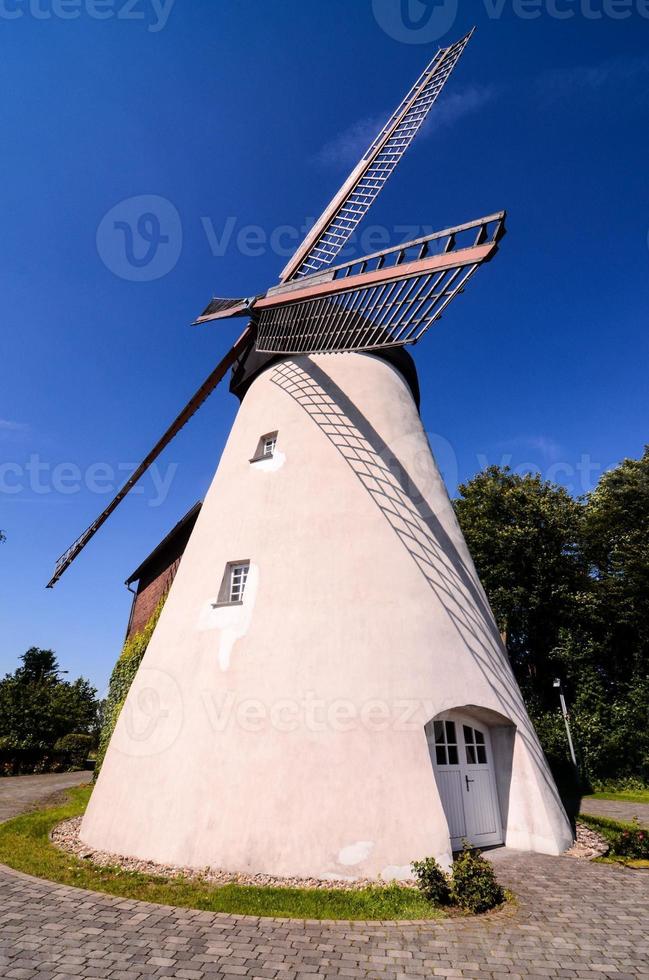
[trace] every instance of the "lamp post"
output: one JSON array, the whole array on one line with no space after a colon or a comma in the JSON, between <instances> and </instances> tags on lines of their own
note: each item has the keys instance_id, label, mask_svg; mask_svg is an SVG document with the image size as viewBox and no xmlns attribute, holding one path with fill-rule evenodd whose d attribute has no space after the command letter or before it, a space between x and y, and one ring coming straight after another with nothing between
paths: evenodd
<instances>
[{"instance_id":1,"label":"lamp post","mask_svg":"<svg viewBox=\"0 0 649 980\"><path fill-rule=\"evenodd\" d=\"M574 748L569 721L569 717L560 679L556 678L553 683L553 687L558 689L561 708L562 713L566 730L571 758L576 769L577 767L577 761Z\"/></svg>"}]
</instances>

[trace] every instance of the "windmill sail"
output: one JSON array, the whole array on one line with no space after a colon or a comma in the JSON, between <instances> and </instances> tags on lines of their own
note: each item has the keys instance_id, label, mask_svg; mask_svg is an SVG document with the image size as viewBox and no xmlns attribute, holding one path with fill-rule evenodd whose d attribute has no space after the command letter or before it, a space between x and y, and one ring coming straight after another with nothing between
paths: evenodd
<instances>
[{"instance_id":1,"label":"windmill sail","mask_svg":"<svg viewBox=\"0 0 649 980\"><path fill-rule=\"evenodd\" d=\"M220 298L214 297L199 317L195 320L193 325L197 325L209 321L234 317L245 316L249 314L251 305L254 300L247 298Z\"/></svg>"},{"instance_id":2,"label":"windmill sail","mask_svg":"<svg viewBox=\"0 0 649 980\"><path fill-rule=\"evenodd\" d=\"M131 490L155 461L180 430L198 410L224 377L237 360L251 345L254 339L254 328L249 325L230 350L195 393L192 398L106 508L99 516L57 560L52 577L48 583L47 588L53 588L65 571L72 563Z\"/></svg>"},{"instance_id":3,"label":"windmill sail","mask_svg":"<svg viewBox=\"0 0 649 980\"><path fill-rule=\"evenodd\" d=\"M262 352L290 354L372 350L415 343L461 291L480 266L492 258L504 233L505 211L337 266L286 287L276 287L254 305L253 314L258 324L257 349Z\"/></svg>"},{"instance_id":4,"label":"windmill sail","mask_svg":"<svg viewBox=\"0 0 649 980\"><path fill-rule=\"evenodd\" d=\"M191 418L237 360L255 347L260 353L292 355L325 352L374 350L416 343L464 287L480 266L492 258L504 233L505 212L502 212L331 268L331 264L371 206L426 119L474 31L453 45L440 49L286 267L279 284L260 296L229 299L213 298L195 323L240 316L250 317L251 323L103 512L58 560L48 586L52 587L182 427Z\"/></svg>"},{"instance_id":5,"label":"windmill sail","mask_svg":"<svg viewBox=\"0 0 649 980\"><path fill-rule=\"evenodd\" d=\"M285 282L313 274L329 264L337 257L377 197L421 127L446 83L473 34L474 30L448 48L440 49L398 108L282 272L281 281Z\"/></svg>"}]
</instances>

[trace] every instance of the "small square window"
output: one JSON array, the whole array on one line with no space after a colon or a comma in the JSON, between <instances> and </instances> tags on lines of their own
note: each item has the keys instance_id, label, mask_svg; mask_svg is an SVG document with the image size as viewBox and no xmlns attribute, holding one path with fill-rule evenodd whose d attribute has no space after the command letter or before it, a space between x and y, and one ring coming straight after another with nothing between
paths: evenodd
<instances>
[{"instance_id":1,"label":"small square window","mask_svg":"<svg viewBox=\"0 0 649 980\"><path fill-rule=\"evenodd\" d=\"M278 431L263 434L258 442L255 452L250 462L253 463L274 457L277 443Z\"/></svg>"},{"instance_id":2,"label":"small square window","mask_svg":"<svg viewBox=\"0 0 649 980\"><path fill-rule=\"evenodd\" d=\"M250 565L249 560L230 562L226 566L219 591L218 598L214 606L237 604L242 603L247 582Z\"/></svg>"}]
</instances>

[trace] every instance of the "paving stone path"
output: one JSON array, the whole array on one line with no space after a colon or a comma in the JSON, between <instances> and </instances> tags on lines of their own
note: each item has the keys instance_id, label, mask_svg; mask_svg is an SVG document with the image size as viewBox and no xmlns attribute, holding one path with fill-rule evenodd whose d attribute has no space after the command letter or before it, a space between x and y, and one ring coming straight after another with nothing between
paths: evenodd
<instances>
[{"instance_id":1,"label":"paving stone path","mask_svg":"<svg viewBox=\"0 0 649 980\"><path fill-rule=\"evenodd\" d=\"M31 878L0 866L0 978L15 980L83 980L90 977L111 980L150 980L154 977L171 977L180 980L239 980L243 977L270 980L306 980L317 977L399 980L434 977L503 978L645 978L649 980L649 874L609 865L599 865L567 857L555 858L501 850L492 852L499 879L517 895L518 906L482 917L450 919L425 923L340 923L227 916L124 900Z\"/></svg>"},{"instance_id":2,"label":"paving stone path","mask_svg":"<svg viewBox=\"0 0 649 980\"><path fill-rule=\"evenodd\" d=\"M587 798L582 799L581 808L582 813L591 815L604 817L625 822L631 822L635 817L644 826L649 828L649 804Z\"/></svg>"},{"instance_id":3,"label":"paving stone path","mask_svg":"<svg viewBox=\"0 0 649 980\"><path fill-rule=\"evenodd\" d=\"M518 895L519 907L483 917L423 923L335 923L226 916L128 901L48 883L0 867L0 977L21 980L71 980L95 977L110 980L148 980L152 977L171 977L183 980L234 980L241 977L289 980L323 977L389 979L435 977L501 978L506 977L649 978L649 875L617 866L598 865L566 857L552 858L511 852L497 860L499 878Z\"/></svg>"}]
</instances>

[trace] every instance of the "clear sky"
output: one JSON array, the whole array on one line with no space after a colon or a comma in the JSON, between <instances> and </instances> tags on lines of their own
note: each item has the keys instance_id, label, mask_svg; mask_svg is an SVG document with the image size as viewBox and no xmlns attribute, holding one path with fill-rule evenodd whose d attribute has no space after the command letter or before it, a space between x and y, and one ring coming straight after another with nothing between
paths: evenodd
<instances>
[{"instance_id":1,"label":"clear sky","mask_svg":"<svg viewBox=\"0 0 649 980\"><path fill-rule=\"evenodd\" d=\"M186 510L206 492L238 405L225 387L216 393L164 455L140 494L129 497L53 591L44 590L55 559L105 506L130 466L141 459L239 333L241 320L192 329L188 324L213 295L251 295L274 283L286 260L286 225L298 228L319 213L437 47L479 27L430 126L419 138L365 224L385 227L393 241L508 208L510 229L499 254L415 351L422 384L422 416L451 492L489 462L536 469L581 494L604 469L625 456L639 456L647 437L647 315L649 296L649 3L640 0L320 0L0 0L0 156L2 343L0 390L0 524L9 538L0 548L0 670L10 670L29 645L53 647L64 669L89 677L103 692L123 638L131 600L122 582Z\"/></svg>"}]
</instances>

